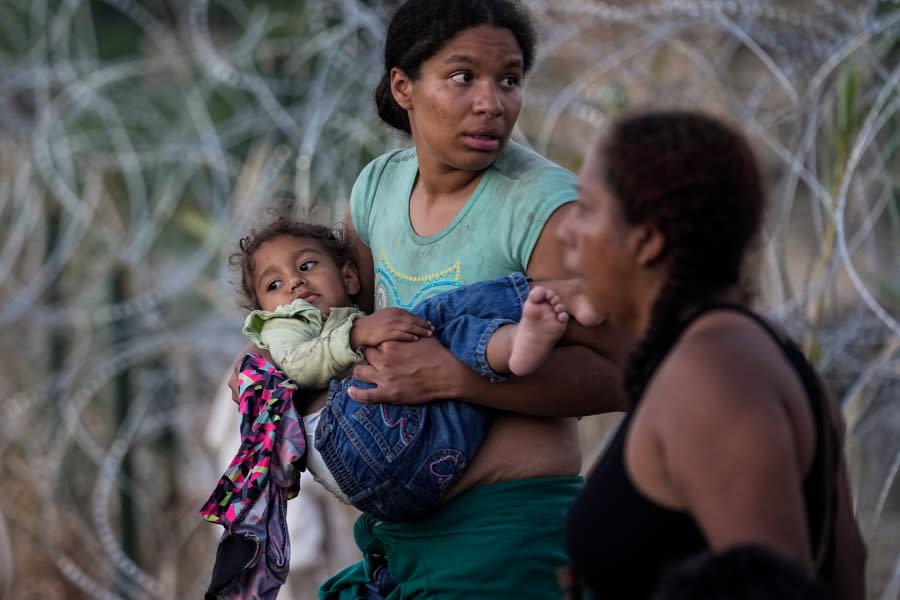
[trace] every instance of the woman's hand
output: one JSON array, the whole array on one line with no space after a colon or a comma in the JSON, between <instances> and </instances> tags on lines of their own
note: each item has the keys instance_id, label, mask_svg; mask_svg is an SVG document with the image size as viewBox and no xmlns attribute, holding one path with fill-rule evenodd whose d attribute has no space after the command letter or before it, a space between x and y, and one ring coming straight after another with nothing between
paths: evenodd
<instances>
[{"instance_id":1,"label":"woman's hand","mask_svg":"<svg viewBox=\"0 0 900 600\"><path fill-rule=\"evenodd\" d=\"M387 342L365 350L366 364L358 364L352 372L356 378L375 384L375 388L365 389L353 387L349 388L350 397L359 402L402 404L418 404L441 399L462 397L462 386L468 376L479 377L460 361L436 339L429 337L413 342Z\"/></svg>"}]
</instances>

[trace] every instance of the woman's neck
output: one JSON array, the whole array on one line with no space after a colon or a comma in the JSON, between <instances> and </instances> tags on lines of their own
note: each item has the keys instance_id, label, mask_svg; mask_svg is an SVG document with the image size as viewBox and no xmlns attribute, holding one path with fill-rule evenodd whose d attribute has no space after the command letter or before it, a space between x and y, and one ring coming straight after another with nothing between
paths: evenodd
<instances>
[{"instance_id":1,"label":"woman's neck","mask_svg":"<svg viewBox=\"0 0 900 600\"><path fill-rule=\"evenodd\" d=\"M435 167L419 162L419 169L413 191L418 191L428 198L439 199L443 197L454 197L460 194L471 193L483 176L486 170L476 171L470 171L443 165Z\"/></svg>"},{"instance_id":2,"label":"woman's neck","mask_svg":"<svg viewBox=\"0 0 900 600\"><path fill-rule=\"evenodd\" d=\"M408 207L410 223L417 234L426 237L435 234L450 224L472 195L483 176L485 171L473 172L458 170L445 172L436 176L420 170L413 188Z\"/></svg>"},{"instance_id":3,"label":"woman's neck","mask_svg":"<svg viewBox=\"0 0 900 600\"><path fill-rule=\"evenodd\" d=\"M678 316L682 321L691 317L697 311L711 304L723 303L744 305L748 300L748 294L739 285L730 285L730 286L711 292L687 303L682 308Z\"/></svg>"},{"instance_id":4,"label":"woman's neck","mask_svg":"<svg viewBox=\"0 0 900 600\"><path fill-rule=\"evenodd\" d=\"M749 295L746 290L737 284L733 284L723 288L703 294L686 302L681 307L677 318L681 319L685 318L701 307L713 303L721 302L735 304L745 304L749 302ZM638 308L634 324L631 328L639 338L646 334L652 319L652 312L661 289L652 295L653 300Z\"/></svg>"}]
</instances>

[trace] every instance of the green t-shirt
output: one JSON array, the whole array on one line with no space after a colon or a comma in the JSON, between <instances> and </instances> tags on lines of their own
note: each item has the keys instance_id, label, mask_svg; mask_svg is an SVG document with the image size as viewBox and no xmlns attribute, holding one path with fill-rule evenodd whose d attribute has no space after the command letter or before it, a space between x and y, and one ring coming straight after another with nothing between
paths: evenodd
<instances>
[{"instance_id":1,"label":"green t-shirt","mask_svg":"<svg viewBox=\"0 0 900 600\"><path fill-rule=\"evenodd\" d=\"M388 153L371 162L358 177L351 195L351 216L359 238L371 249L375 267L375 309L387 306L411 307L426 297L470 283L496 278L517 271L525 273L533 250L549 217L563 204L575 198L575 175L512 141L485 174L469 200L446 228L428 238L417 235L410 225L408 204L419 167L414 148ZM473 488L441 505L421 520L377 526L364 515L357 523L357 542L367 559L334 576L320 588L320 599L356 600L368 596L364 586L371 576L369 560L371 552L386 554L391 573L400 583L387 600L416 597L455 600L510 598L542 599L560 596L555 571L567 562L563 537L563 518L581 483L580 478L550 477L497 483ZM358 536L368 530L368 543Z\"/></svg>"},{"instance_id":2,"label":"green t-shirt","mask_svg":"<svg viewBox=\"0 0 900 600\"><path fill-rule=\"evenodd\" d=\"M409 199L418 171L418 162L414 148L386 153L367 165L354 184L351 196L351 214L354 227L359 237L371 250L375 268L375 309L392 306L409 308L428 297L466 284L498 277L514 272L525 272L533 249L549 217L562 205L575 198L575 175L514 141L509 143L494 164L488 169L470 198L450 224L438 233L425 237L418 235L412 228L409 217Z\"/></svg>"}]
</instances>

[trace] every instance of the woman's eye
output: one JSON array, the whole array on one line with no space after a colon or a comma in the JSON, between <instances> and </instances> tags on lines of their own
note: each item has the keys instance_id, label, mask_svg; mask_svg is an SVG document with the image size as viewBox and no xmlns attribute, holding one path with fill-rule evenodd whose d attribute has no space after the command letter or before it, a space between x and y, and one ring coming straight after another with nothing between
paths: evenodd
<instances>
[{"instance_id":1,"label":"woman's eye","mask_svg":"<svg viewBox=\"0 0 900 600\"><path fill-rule=\"evenodd\" d=\"M450 78L453 81L457 83L467 83L471 82L472 78L471 73L467 72L458 72L451 75Z\"/></svg>"},{"instance_id":2,"label":"woman's eye","mask_svg":"<svg viewBox=\"0 0 900 600\"><path fill-rule=\"evenodd\" d=\"M503 86L513 88L519 86L521 80L519 76L513 75L509 75L504 77L501 81Z\"/></svg>"},{"instance_id":3,"label":"woman's eye","mask_svg":"<svg viewBox=\"0 0 900 600\"><path fill-rule=\"evenodd\" d=\"M267 291L274 291L280 288L282 284L282 280L274 280L267 285L266 288Z\"/></svg>"},{"instance_id":4,"label":"woman's eye","mask_svg":"<svg viewBox=\"0 0 900 600\"><path fill-rule=\"evenodd\" d=\"M315 267L318 261L305 261L300 263L298 267L299 271L308 271Z\"/></svg>"}]
</instances>

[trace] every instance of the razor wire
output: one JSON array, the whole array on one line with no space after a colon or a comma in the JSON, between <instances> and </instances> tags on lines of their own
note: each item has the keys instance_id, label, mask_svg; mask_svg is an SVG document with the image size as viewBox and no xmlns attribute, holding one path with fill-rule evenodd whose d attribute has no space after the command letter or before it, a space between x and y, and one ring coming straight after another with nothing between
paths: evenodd
<instances>
[{"instance_id":1,"label":"razor wire","mask_svg":"<svg viewBox=\"0 0 900 600\"><path fill-rule=\"evenodd\" d=\"M378 122L371 94L381 73L380 52L386 23L396 3L377 0L299 1L6 0L0 3L0 287L3 371L0 387L0 466L7 494L1 502L16 544L16 598L38 589L41 598L182 598L203 594L216 546L196 511L223 468L204 436L223 378L242 345L241 316L227 259L238 238L277 209L329 224L341 222L354 179L363 165L383 151L409 143ZM660 0L622 3L585 0L529 0L542 40L514 137L576 172L603 125L621 111L643 107L701 107L744 126L764 166L772 206L758 260L759 304L800 340L841 399L848 425L848 448L860 521L880 566L872 570L873 597L896 599L900 588L900 410L900 92L900 4L894 0Z\"/></svg>"}]
</instances>

